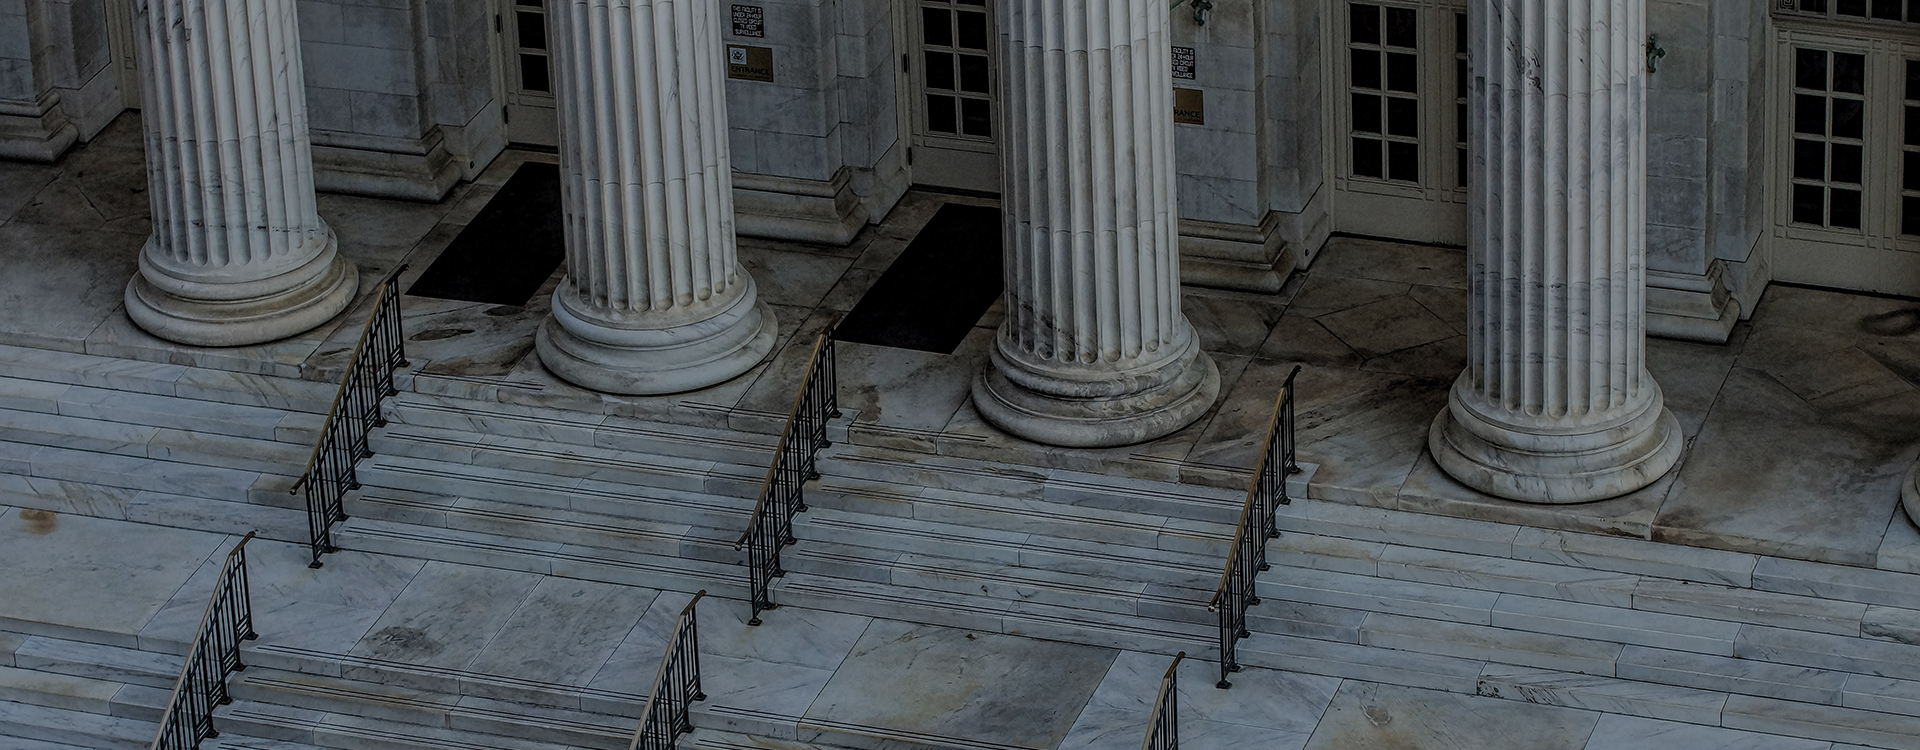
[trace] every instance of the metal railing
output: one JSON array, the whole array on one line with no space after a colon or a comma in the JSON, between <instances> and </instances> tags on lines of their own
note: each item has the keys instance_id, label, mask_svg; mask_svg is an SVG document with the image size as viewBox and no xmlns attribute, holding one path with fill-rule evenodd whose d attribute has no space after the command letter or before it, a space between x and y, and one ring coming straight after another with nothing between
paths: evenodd
<instances>
[{"instance_id":1,"label":"metal railing","mask_svg":"<svg viewBox=\"0 0 1920 750\"><path fill-rule=\"evenodd\" d=\"M747 625L761 625L760 612L777 608L770 595L772 579L784 576L780 555L782 548L796 541L792 531L792 516L807 509L803 493L804 482L818 478L814 460L818 451L831 445L827 436L827 420L841 416L837 408L837 371L832 327L819 336L762 488L748 528L734 546L736 551L747 550L752 613Z\"/></svg>"},{"instance_id":2,"label":"metal railing","mask_svg":"<svg viewBox=\"0 0 1920 750\"><path fill-rule=\"evenodd\" d=\"M1149 723L1147 734L1143 742L1142 750L1179 750L1178 725L1177 669L1187 654L1183 651L1177 654L1163 678Z\"/></svg>"},{"instance_id":3,"label":"metal railing","mask_svg":"<svg viewBox=\"0 0 1920 750\"><path fill-rule=\"evenodd\" d=\"M690 704L707 698L702 690L699 661L696 604L707 593L701 589L683 609L667 642L667 648L642 713L642 721L629 746L629 750L673 750L678 736L693 730L690 718Z\"/></svg>"},{"instance_id":4,"label":"metal railing","mask_svg":"<svg viewBox=\"0 0 1920 750\"><path fill-rule=\"evenodd\" d=\"M1296 365L1289 373L1277 398L1269 423L1263 449L1256 465L1222 577L1208 610L1218 614L1220 679L1215 687L1226 689L1232 687L1227 675L1240 670L1236 651L1237 641L1250 635L1246 625L1246 609L1260 603L1256 590L1256 574L1271 568L1266 559L1265 542L1280 535L1274 517L1279 506L1292 503L1286 488L1286 477L1302 472L1297 463L1294 429L1294 381L1301 369Z\"/></svg>"},{"instance_id":5,"label":"metal railing","mask_svg":"<svg viewBox=\"0 0 1920 750\"><path fill-rule=\"evenodd\" d=\"M289 494L298 494L304 487L310 531L311 568L321 568L320 555L337 550L331 541L331 525L346 520L342 500L347 491L359 488L355 466L358 461L373 455L367 442L371 429L386 424L380 409L382 399L395 394L394 371L410 365L405 356L397 282L400 273L408 268L404 264L389 274L380 286L371 313L351 357L316 444L302 475L289 489Z\"/></svg>"},{"instance_id":6,"label":"metal railing","mask_svg":"<svg viewBox=\"0 0 1920 750\"><path fill-rule=\"evenodd\" d=\"M245 552L245 545L256 535L250 531L228 554L180 676L177 680L160 723L160 729L150 746L151 750L188 750L198 747L202 739L219 736L212 725L212 712L216 706L232 703L226 684L228 674L246 669L240 658L239 641L256 639L252 618Z\"/></svg>"}]
</instances>

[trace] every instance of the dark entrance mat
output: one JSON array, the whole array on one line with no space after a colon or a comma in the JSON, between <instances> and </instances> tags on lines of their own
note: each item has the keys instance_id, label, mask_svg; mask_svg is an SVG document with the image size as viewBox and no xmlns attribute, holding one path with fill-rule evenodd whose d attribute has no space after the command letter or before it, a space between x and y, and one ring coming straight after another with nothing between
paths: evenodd
<instances>
[{"instance_id":1,"label":"dark entrance mat","mask_svg":"<svg viewBox=\"0 0 1920 750\"><path fill-rule=\"evenodd\" d=\"M564 259L563 229L558 168L554 164L531 162L521 165L498 192L406 292L410 295L499 305L525 306Z\"/></svg>"},{"instance_id":2,"label":"dark entrance mat","mask_svg":"<svg viewBox=\"0 0 1920 750\"><path fill-rule=\"evenodd\" d=\"M1003 291L1001 222L999 209L946 203L841 322L834 337L839 340L946 354L952 353Z\"/></svg>"}]
</instances>

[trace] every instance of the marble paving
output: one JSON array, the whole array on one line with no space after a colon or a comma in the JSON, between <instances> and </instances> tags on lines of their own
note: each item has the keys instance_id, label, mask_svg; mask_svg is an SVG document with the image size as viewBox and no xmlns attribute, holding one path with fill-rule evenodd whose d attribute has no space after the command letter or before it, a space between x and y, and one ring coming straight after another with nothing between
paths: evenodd
<instances>
[{"instance_id":1,"label":"marble paving","mask_svg":"<svg viewBox=\"0 0 1920 750\"><path fill-rule=\"evenodd\" d=\"M1309 493L1324 500L1898 570L1920 570L1920 532L1897 510L1900 480L1920 452L1920 311L1909 301L1774 285L1724 346L1649 339L1647 358L1690 442L1681 464L1664 479L1631 496L1578 506L1528 506L1485 496L1451 481L1426 454L1426 431L1465 361L1467 299L1463 250L1336 237L1275 295L1186 288L1183 308L1223 373L1223 395L1216 407L1189 428L1147 444L1095 451L1064 451L1026 443L986 425L970 406L969 383L984 365L1002 311L991 309L952 356L849 344L840 349L841 402L851 442L1025 464L1242 487L1279 385L1297 364L1301 457L1320 466ZM564 268L525 307L404 298L411 387L440 393L768 432L779 429L816 336L853 305L945 201L984 202L915 191L845 248L741 238L739 255L780 322L780 343L768 360L735 380L698 392L665 397L613 397L582 390L552 377L532 354L532 337ZM138 113L127 113L100 138L50 166L0 165L0 342L315 379L336 378L368 309L367 295L334 325L285 341L234 350L191 349L153 340L128 323L118 301L147 230ZM437 205L324 195L319 203L368 288L404 262L403 289L436 258L520 164L552 155L509 152Z\"/></svg>"}]
</instances>

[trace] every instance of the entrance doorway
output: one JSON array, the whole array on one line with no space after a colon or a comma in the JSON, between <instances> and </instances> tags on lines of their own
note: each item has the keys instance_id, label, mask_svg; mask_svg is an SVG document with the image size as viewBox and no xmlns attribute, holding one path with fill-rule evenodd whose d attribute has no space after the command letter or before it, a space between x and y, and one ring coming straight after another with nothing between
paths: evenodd
<instances>
[{"instance_id":1,"label":"entrance doorway","mask_svg":"<svg viewBox=\"0 0 1920 750\"><path fill-rule=\"evenodd\" d=\"M1458 0L1416 0L1388 3L1341 0L1331 29L1330 134L1335 166L1335 231L1421 242L1464 245L1468 234L1466 183L1467 71L1466 10Z\"/></svg>"},{"instance_id":2,"label":"entrance doorway","mask_svg":"<svg viewBox=\"0 0 1920 750\"><path fill-rule=\"evenodd\" d=\"M508 141L513 145L553 148L558 146L557 114L553 89L550 32L545 3L541 0L499 0L497 20L501 47L501 84Z\"/></svg>"},{"instance_id":3,"label":"entrance doorway","mask_svg":"<svg viewBox=\"0 0 1920 750\"><path fill-rule=\"evenodd\" d=\"M913 113L912 163L915 183L933 187L999 194L997 35L994 24L992 0L904 0L909 4L910 46L906 64L909 70Z\"/></svg>"},{"instance_id":4,"label":"entrance doorway","mask_svg":"<svg viewBox=\"0 0 1920 750\"><path fill-rule=\"evenodd\" d=\"M1851 4L1800 3L1801 11L1781 10L1771 69L1772 90L1778 92L1772 127L1770 191L1772 212L1774 273L1777 280L1920 297L1920 36L1920 3L1910 17L1870 13L1884 4L1863 5L1857 18L1842 14Z\"/></svg>"}]
</instances>

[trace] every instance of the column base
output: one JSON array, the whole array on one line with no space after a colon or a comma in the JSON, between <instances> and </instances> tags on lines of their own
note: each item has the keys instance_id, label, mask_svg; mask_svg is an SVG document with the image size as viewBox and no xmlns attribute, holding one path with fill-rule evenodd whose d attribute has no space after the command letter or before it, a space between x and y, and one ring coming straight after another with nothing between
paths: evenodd
<instances>
[{"instance_id":1,"label":"column base","mask_svg":"<svg viewBox=\"0 0 1920 750\"><path fill-rule=\"evenodd\" d=\"M186 280L167 272L151 258L157 250L151 239L140 255L140 269L128 285L124 298L127 313L135 324L156 337L191 346L220 347L245 346L279 340L317 328L349 308L358 290L359 274L354 265L337 251L337 240L329 229L319 250L306 263L266 279L226 283Z\"/></svg>"},{"instance_id":2,"label":"column base","mask_svg":"<svg viewBox=\"0 0 1920 750\"><path fill-rule=\"evenodd\" d=\"M972 401L982 418L1004 431L1034 442L1058 446L1086 448L1110 447L1145 442L1176 432L1202 416L1219 396L1220 378L1217 366L1190 337L1188 349L1168 363L1141 371L1047 363L1035 365L1004 354L997 343L991 350L992 363L972 384Z\"/></svg>"},{"instance_id":3,"label":"column base","mask_svg":"<svg viewBox=\"0 0 1920 750\"><path fill-rule=\"evenodd\" d=\"M1684 443L1682 428L1656 391L1649 403L1633 417L1583 430L1531 430L1524 426L1500 424L1474 413L1455 392L1429 428L1429 447L1440 467L1457 481L1482 492L1516 501L1544 504L1573 504L1612 498L1644 488L1660 478L1678 462Z\"/></svg>"},{"instance_id":4,"label":"column base","mask_svg":"<svg viewBox=\"0 0 1920 750\"><path fill-rule=\"evenodd\" d=\"M626 395L662 395L696 390L726 382L752 369L774 349L779 325L770 310L758 300L751 277L740 270L744 292L719 313L694 321L662 328L626 327L620 323L641 324L663 316L656 314L634 314L631 321L600 322L578 313L567 295L570 285L565 283L554 293L553 313L536 332L536 350L543 364L558 377L589 390Z\"/></svg>"}]
</instances>

